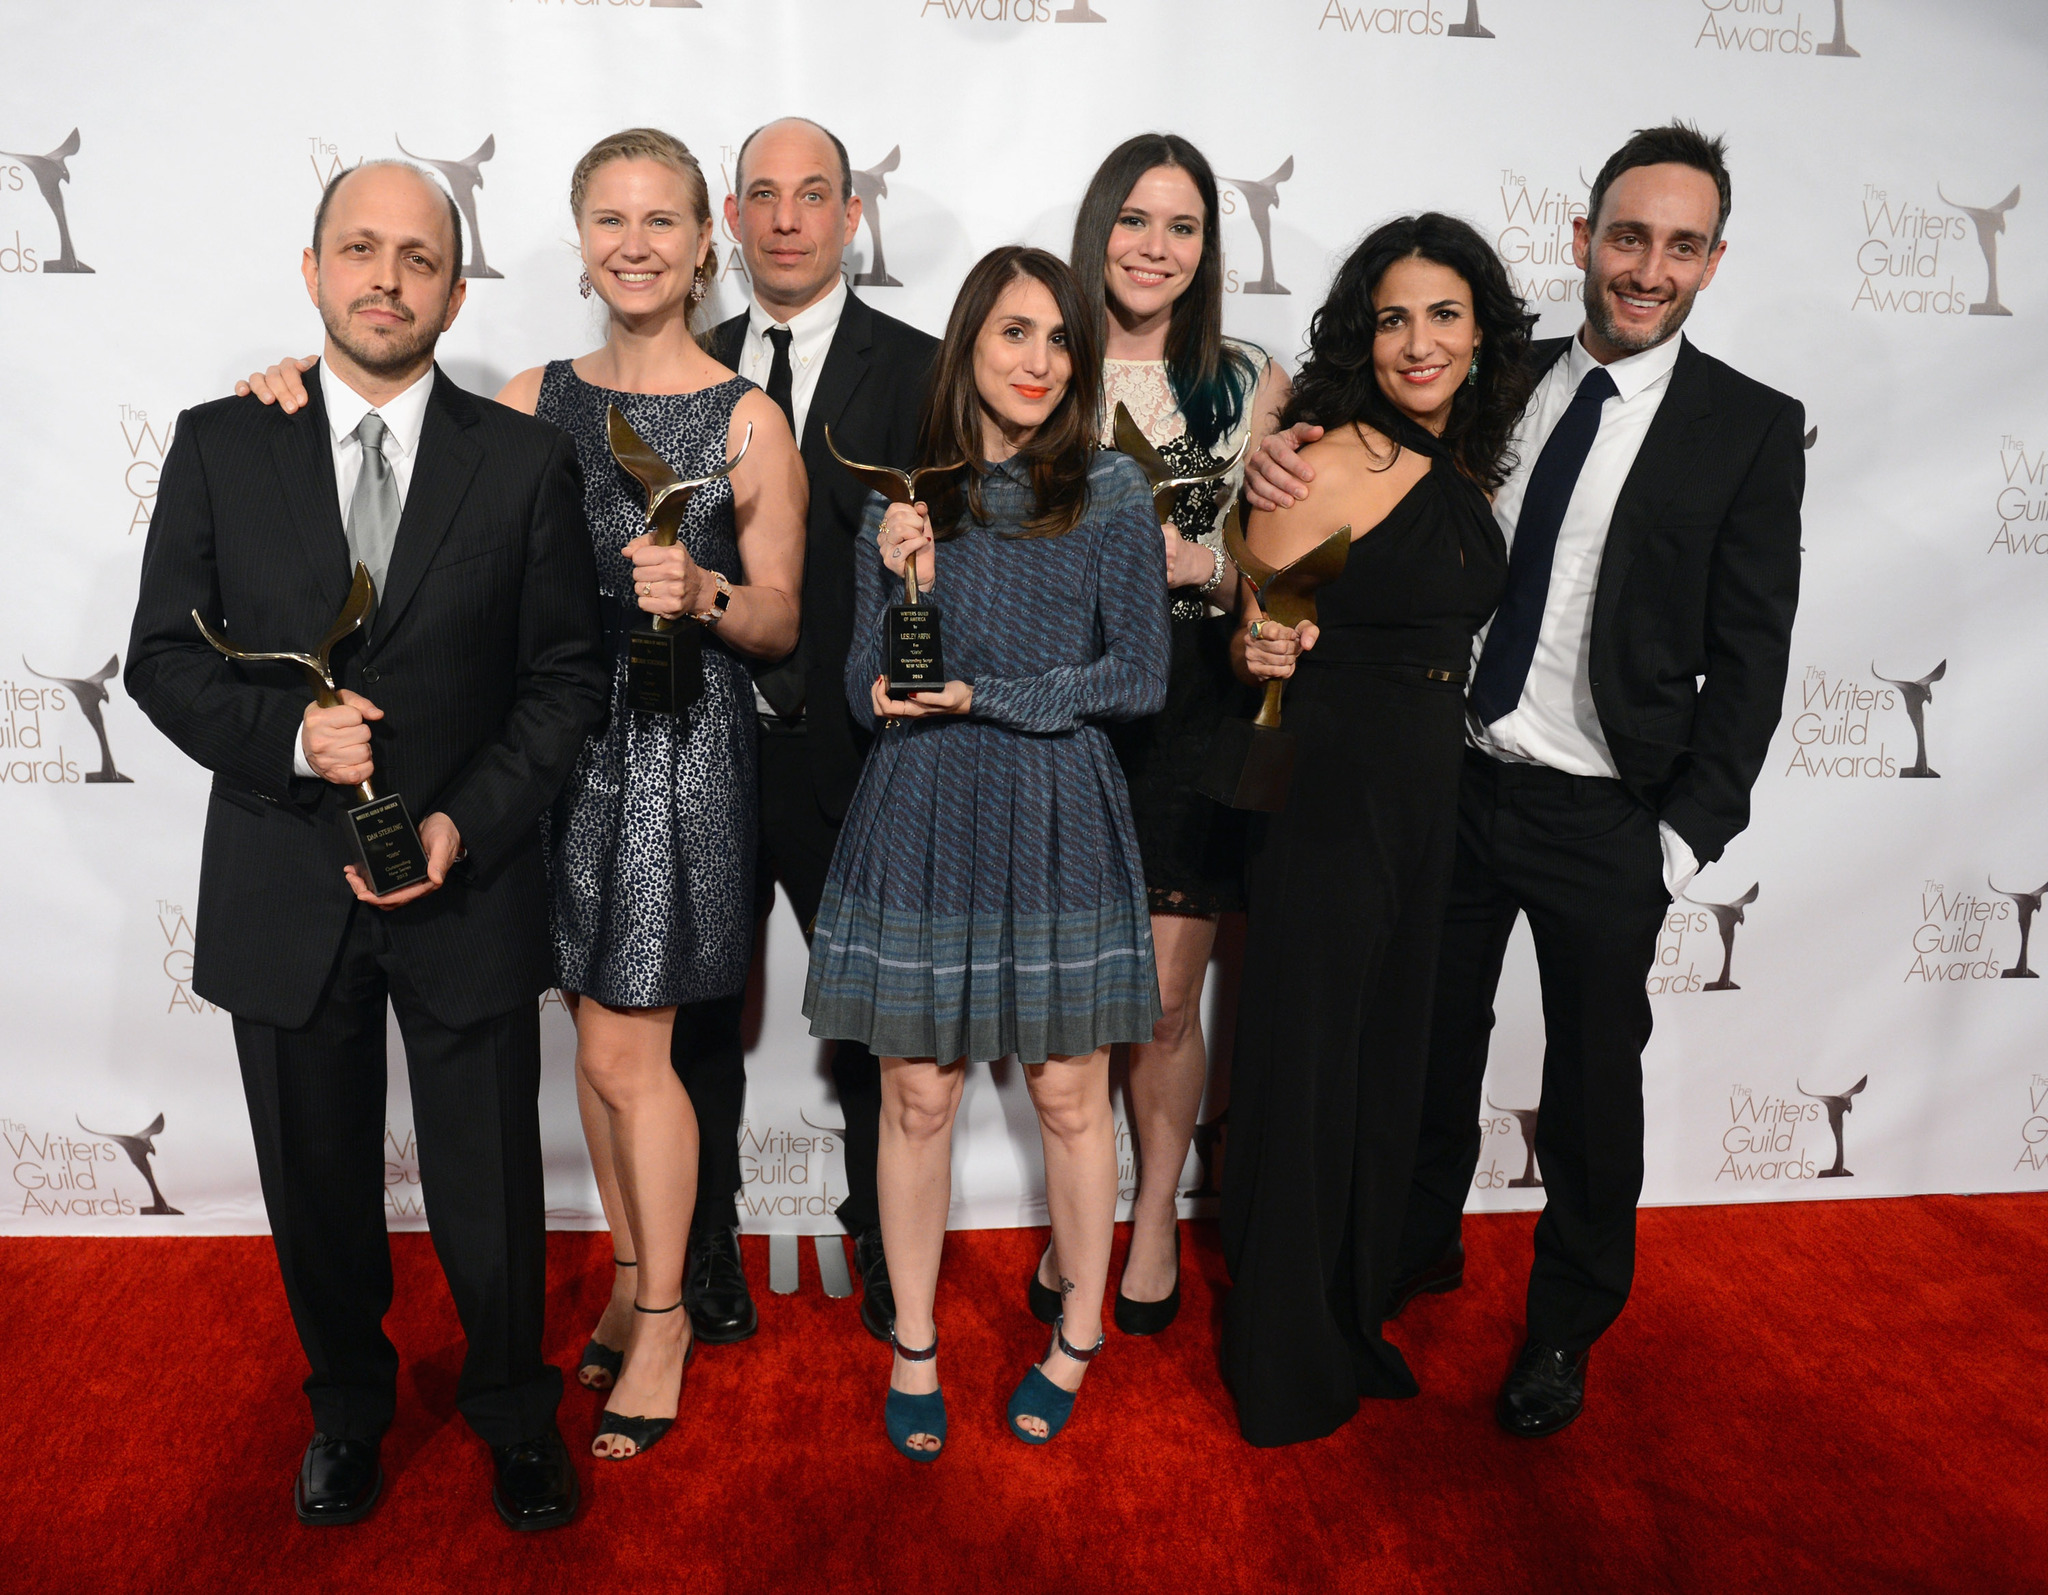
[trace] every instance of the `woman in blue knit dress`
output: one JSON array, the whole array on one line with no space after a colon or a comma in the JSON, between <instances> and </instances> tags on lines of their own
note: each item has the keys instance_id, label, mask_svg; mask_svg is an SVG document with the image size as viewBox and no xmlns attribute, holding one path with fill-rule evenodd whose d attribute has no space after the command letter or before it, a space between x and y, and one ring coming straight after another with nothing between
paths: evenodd
<instances>
[{"instance_id":1,"label":"woman in blue knit dress","mask_svg":"<svg viewBox=\"0 0 2048 1595\"><path fill-rule=\"evenodd\" d=\"M949 1201L951 1132L967 1062L1018 1054L1039 1116L1064 1315L1046 1357L1026 1374L1009 1406L1012 1433L1041 1444L1063 1427L1100 1336L1116 1195L1115 1146L1107 1077L1110 1046L1147 1040L1160 1013L1144 876L1123 776L1101 723L1158 712L1170 663L1162 544L1143 473L1122 455L1095 452L1102 367L1092 322L1071 269L1048 252L1011 246L984 257L961 288L935 370L921 438L924 464L968 461L924 505L868 507L879 556L862 558L848 696L880 728L834 856L816 927L804 1007L817 1037L863 1041L882 1059L884 1104L878 1177L882 1225L896 1296L896 1351L884 1417L892 1442L909 1458L931 1461L945 1441L933 1306ZM941 616L947 685L900 700L886 696L881 623L909 558Z\"/></svg>"}]
</instances>

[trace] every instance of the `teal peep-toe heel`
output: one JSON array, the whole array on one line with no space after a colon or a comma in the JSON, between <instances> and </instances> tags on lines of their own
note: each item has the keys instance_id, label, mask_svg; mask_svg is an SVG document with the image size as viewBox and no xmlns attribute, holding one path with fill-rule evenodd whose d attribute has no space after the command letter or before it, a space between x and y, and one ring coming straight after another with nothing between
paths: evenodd
<instances>
[{"instance_id":1,"label":"teal peep-toe heel","mask_svg":"<svg viewBox=\"0 0 2048 1595\"><path fill-rule=\"evenodd\" d=\"M1028 1444L1043 1445L1059 1434L1071 1417L1078 1392L1067 1391L1045 1376L1040 1365L1034 1365L1026 1374L1013 1395L1008 1406L1008 1421L1012 1435ZM1100 1333L1094 1346L1085 1350L1074 1347L1064 1337L1062 1315L1055 1325L1055 1346L1069 1358L1085 1365L1103 1350L1104 1338ZM1034 1435L1021 1427L1020 1419L1033 1416L1045 1424L1047 1432L1042 1436Z\"/></svg>"},{"instance_id":2,"label":"teal peep-toe heel","mask_svg":"<svg viewBox=\"0 0 2048 1595\"><path fill-rule=\"evenodd\" d=\"M887 1393L884 1416L886 1432L891 1443L902 1455L916 1462L932 1463L944 1448L947 1432L946 1410L942 1390L919 1395L902 1392L891 1387ZM903 1347L896 1340L892 1329L890 1342L896 1354L908 1362L919 1363L933 1361L937 1348L936 1333L930 1346L916 1352ZM923 1449L910 1445L911 1436L926 1434L940 1442L936 1449Z\"/></svg>"}]
</instances>

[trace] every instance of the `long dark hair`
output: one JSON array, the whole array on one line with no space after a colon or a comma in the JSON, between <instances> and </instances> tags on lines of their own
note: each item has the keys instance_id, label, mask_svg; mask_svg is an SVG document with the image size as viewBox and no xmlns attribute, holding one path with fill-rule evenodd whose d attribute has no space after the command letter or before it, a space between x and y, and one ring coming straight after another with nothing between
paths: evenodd
<instances>
[{"instance_id":1,"label":"long dark hair","mask_svg":"<svg viewBox=\"0 0 2048 1595\"><path fill-rule=\"evenodd\" d=\"M1223 341L1223 272L1217 183L1209 162L1189 140L1171 133L1145 133L1125 141L1107 156L1090 182L1077 215L1070 258L1100 342L1106 342L1109 310L1104 268L1111 234L1133 188L1146 172L1163 166L1184 170L1199 193L1205 210L1201 258L1194 279L1172 306L1165 353L1168 381L1191 436L1205 449L1211 449L1238 424L1259 374L1249 358Z\"/></svg>"},{"instance_id":2,"label":"long dark hair","mask_svg":"<svg viewBox=\"0 0 2048 1595\"><path fill-rule=\"evenodd\" d=\"M936 538L956 536L966 516L985 523L983 409L974 375L975 344L1005 290L1016 279L1029 277L1045 286L1057 305L1072 369L1066 392L1050 416L1015 456L1028 470L1036 506L1021 535L1039 537L1060 536L1077 525L1086 508L1089 468L1099 432L1102 385L1100 340L1073 272L1057 257L1041 249L1012 245L989 252L971 269L956 298L928 388L919 431L919 463L929 466L967 460L970 469L948 476L928 498Z\"/></svg>"},{"instance_id":3,"label":"long dark hair","mask_svg":"<svg viewBox=\"0 0 2048 1595\"><path fill-rule=\"evenodd\" d=\"M1310 319L1308 346L1281 424L1303 421L1329 428L1361 421L1407 447L1425 447L1426 434L1381 391L1374 372L1373 352L1377 329L1374 294L1386 271L1399 260L1421 257L1458 273L1470 288L1481 341L1476 357L1477 384L1460 386L1440 442L1455 464L1475 481L1492 490L1503 484L1515 463L1509 448L1510 435L1534 385L1526 361L1535 316L1528 313L1495 252L1471 225L1450 216L1431 212L1391 220L1372 231L1340 266L1326 300Z\"/></svg>"}]
</instances>

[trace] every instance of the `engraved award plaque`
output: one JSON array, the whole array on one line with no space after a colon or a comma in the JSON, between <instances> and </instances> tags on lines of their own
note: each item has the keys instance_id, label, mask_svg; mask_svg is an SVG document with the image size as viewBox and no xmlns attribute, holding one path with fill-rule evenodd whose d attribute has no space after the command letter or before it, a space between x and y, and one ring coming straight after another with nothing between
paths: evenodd
<instances>
[{"instance_id":1,"label":"engraved award plaque","mask_svg":"<svg viewBox=\"0 0 2048 1595\"><path fill-rule=\"evenodd\" d=\"M918 589L914 559L905 561L903 603L886 607L884 618L884 668L889 696L900 698L917 691L938 690L946 684L938 608L924 601ZM827 425L824 436L832 456L855 477L893 503L910 504L917 502L919 485L925 478L945 475L963 468L961 463L906 472L891 467L864 465L847 459L837 450Z\"/></svg>"},{"instance_id":2,"label":"engraved award plaque","mask_svg":"<svg viewBox=\"0 0 2048 1595\"><path fill-rule=\"evenodd\" d=\"M691 706L703 692L703 627L681 628L676 618L640 613L640 623L627 633L627 705L640 712L674 715ZM614 458L648 493L646 520L655 546L674 546L690 492L732 474L750 446L752 426L749 422L739 449L719 470L695 479L680 479L656 451L641 438L615 405L607 413L608 442Z\"/></svg>"},{"instance_id":3,"label":"engraved award plaque","mask_svg":"<svg viewBox=\"0 0 2048 1595\"><path fill-rule=\"evenodd\" d=\"M356 787L357 802L345 810L358 869L372 894L382 896L427 879L426 850L402 796L396 793L379 794L367 780ZM333 648L360 628L375 602L374 584L366 567L358 561L346 602L323 641L310 653L266 652L243 649L210 628L196 609L191 614L205 639L226 658L244 662L282 662L298 665L312 684L318 704L328 708L341 703L329 660Z\"/></svg>"},{"instance_id":4,"label":"engraved award plaque","mask_svg":"<svg viewBox=\"0 0 2048 1595\"><path fill-rule=\"evenodd\" d=\"M1224 720L1210 745L1206 767L1196 789L1204 795L1233 808L1275 813L1284 807L1296 753L1296 738L1280 726L1284 679L1267 680L1260 712L1253 721ZM1240 533L1238 507L1233 504L1224 528L1225 547L1243 575L1253 582L1263 615L1291 628L1317 619L1316 592L1342 574L1352 542L1348 523L1291 564L1276 570L1251 556Z\"/></svg>"},{"instance_id":5,"label":"engraved award plaque","mask_svg":"<svg viewBox=\"0 0 2048 1595\"><path fill-rule=\"evenodd\" d=\"M1174 498L1182 488L1229 477L1243 459L1250 442L1249 432L1237 452L1228 460L1208 470L1184 475L1175 475L1173 468L1147 440L1124 404L1120 400L1114 410L1113 435L1115 449L1133 459L1144 473L1152 489L1155 513L1163 526L1169 522Z\"/></svg>"}]
</instances>

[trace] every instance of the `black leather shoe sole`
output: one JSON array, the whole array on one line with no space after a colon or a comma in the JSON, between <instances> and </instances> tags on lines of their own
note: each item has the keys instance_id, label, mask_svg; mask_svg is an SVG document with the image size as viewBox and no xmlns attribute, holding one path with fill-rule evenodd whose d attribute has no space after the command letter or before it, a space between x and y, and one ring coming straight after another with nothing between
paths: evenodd
<instances>
[{"instance_id":1,"label":"black leather shoe sole","mask_svg":"<svg viewBox=\"0 0 2048 1595\"><path fill-rule=\"evenodd\" d=\"M294 1490L294 1505L297 1518L301 1524L314 1527L341 1526L356 1523L367 1517L381 1497L383 1477L380 1465L368 1495L357 1504L331 1509L309 1509L300 1498L296 1486Z\"/></svg>"},{"instance_id":2,"label":"black leather shoe sole","mask_svg":"<svg viewBox=\"0 0 2048 1595\"><path fill-rule=\"evenodd\" d=\"M1542 1438L1556 1433L1569 1426L1583 1412L1586 1358L1584 1354L1565 1372L1560 1361L1546 1359L1542 1365L1546 1372L1557 1371L1559 1377L1531 1376L1522 1358L1501 1387L1494 1414L1502 1430L1521 1438Z\"/></svg>"},{"instance_id":3,"label":"black leather shoe sole","mask_svg":"<svg viewBox=\"0 0 2048 1595\"><path fill-rule=\"evenodd\" d=\"M1538 1418L1510 1407L1505 1392L1497 1402L1495 1415L1500 1427L1509 1434L1524 1438L1542 1438L1559 1432L1573 1423L1583 1410L1583 1399L1567 1411Z\"/></svg>"},{"instance_id":4,"label":"black leather shoe sole","mask_svg":"<svg viewBox=\"0 0 2048 1595\"><path fill-rule=\"evenodd\" d=\"M1399 1316L1416 1297L1422 1294L1446 1294L1461 1288L1465 1256L1461 1243L1456 1243L1448 1253L1436 1263L1397 1283L1390 1294L1382 1321L1391 1321Z\"/></svg>"}]
</instances>

